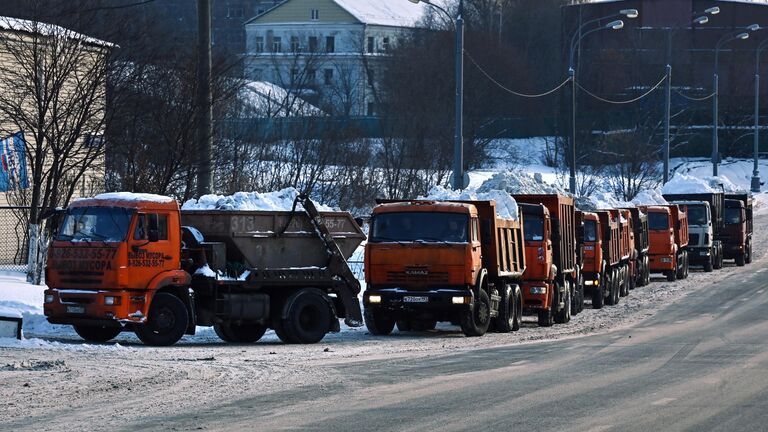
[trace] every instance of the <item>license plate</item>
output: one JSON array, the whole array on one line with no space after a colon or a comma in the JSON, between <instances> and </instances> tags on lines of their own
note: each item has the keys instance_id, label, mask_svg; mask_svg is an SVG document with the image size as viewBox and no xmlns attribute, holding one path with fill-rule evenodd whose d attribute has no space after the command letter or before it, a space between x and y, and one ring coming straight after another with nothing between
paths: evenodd
<instances>
[{"instance_id":1,"label":"license plate","mask_svg":"<svg viewBox=\"0 0 768 432\"><path fill-rule=\"evenodd\" d=\"M699 252L700 256L707 256L708 254L708 252L706 251L701 251Z\"/></svg>"},{"instance_id":2,"label":"license plate","mask_svg":"<svg viewBox=\"0 0 768 432\"><path fill-rule=\"evenodd\" d=\"M83 306L67 306L66 310L68 314L69 313L81 314L85 313L85 307Z\"/></svg>"},{"instance_id":3,"label":"license plate","mask_svg":"<svg viewBox=\"0 0 768 432\"><path fill-rule=\"evenodd\" d=\"M428 297L424 296L404 296L403 299L404 302L413 303L426 303L429 301Z\"/></svg>"}]
</instances>

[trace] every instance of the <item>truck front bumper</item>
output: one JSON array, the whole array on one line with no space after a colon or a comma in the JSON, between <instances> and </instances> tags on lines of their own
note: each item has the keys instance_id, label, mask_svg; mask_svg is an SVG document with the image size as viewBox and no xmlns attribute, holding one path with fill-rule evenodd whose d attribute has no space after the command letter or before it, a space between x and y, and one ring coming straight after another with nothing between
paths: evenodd
<instances>
[{"instance_id":1,"label":"truck front bumper","mask_svg":"<svg viewBox=\"0 0 768 432\"><path fill-rule=\"evenodd\" d=\"M672 270L676 270L674 260L671 255L649 255L649 267L651 272L663 272Z\"/></svg>"},{"instance_id":2,"label":"truck front bumper","mask_svg":"<svg viewBox=\"0 0 768 432\"><path fill-rule=\"evenodd\" d=\"M711 259L712 256L710 247L689 247L688 251L689 264L696 264L700 265L708 263Z\"/></svg>"},{"instance_id":3,"label":"truck front bumper","mask_svg":"<svg viewBox=\"0 0 768 432\"><path fill-rule=\"evenodd\" d=\"M427 290L411 290L403 288L381 288L372 290L366 290L363 297L363 304L365 308L373 308L397 312L446 311L456 311L471 308L474 301L472 290L459 288L435 288Z\"/></svg>"},{"instance_id":4,"label":"truck front bumper","mask_svg":"<svg viewBox=\"0 0 768 432\"><path fill-rule=\"evenodd\" d=\"M106 325L106 323L140 323L145 321L151 297L151 293L144 291L110 290L78 290L53 288L44 291L44 313L50 323L57 324L91 324Z\"/></svg>"},{"instance_id":5,"label":"truck front bumper","mask_svg":"<svg viewBox=\"0 0 768 432\"><path fill-rule=\"evenodd\" d=\"M729 259L737 258L745 253L745 248L744 244L734 244L728 243L723 245L723 252L724 258Z\"/></svg>"}]
</instances>

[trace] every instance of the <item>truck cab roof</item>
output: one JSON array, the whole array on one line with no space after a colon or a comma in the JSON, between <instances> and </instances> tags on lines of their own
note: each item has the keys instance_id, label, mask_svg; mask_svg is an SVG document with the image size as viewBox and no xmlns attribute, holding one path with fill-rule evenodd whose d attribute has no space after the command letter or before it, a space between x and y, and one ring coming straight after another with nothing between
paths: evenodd
<instances>
[{"instance_id":1,"label":"truck cab roof","mask_svg":"<svg viewBox=\"0 0 768 432\"><path fill-rule=\"evenodd\" d=\"M105 207L119 207L137 209L178 211L179 207L177 202L173 198L165 196L150 194L122 192L98 194L94 197L81 199L72 202L69 207L73 208L98 206Z\"/></svg>"},{"instance_id":2,"label":"truck cab roof","mask_svg":"<svg viewBox=\"0 0 768 432\"><path fill-rule=\"evenodd\" d=\"M382 213L401 212L405 211L412 212L440 212L467 213L473 216L477 214L477 209L473 204L462 202L427 200L410 200L408 201L387 201L375 207L373 211L374 214Z\"/></svg>"}]
</instances>

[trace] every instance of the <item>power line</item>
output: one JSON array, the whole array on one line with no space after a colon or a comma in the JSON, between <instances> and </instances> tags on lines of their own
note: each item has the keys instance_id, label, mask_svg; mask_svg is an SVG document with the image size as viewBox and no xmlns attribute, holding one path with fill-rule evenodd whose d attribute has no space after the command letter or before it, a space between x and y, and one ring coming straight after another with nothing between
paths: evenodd
<instances>
[{"instance_id":1,"label":"power line","mask_svg":"<svg viewBox=\"0 0 768 432\"><path fill-rule=\"evenodd\" d=\"M686 99L693 101L704 101L711 98L715 96L714 92L710 94L707 96L699 98L693 97L688 96L676 90L675 92L679 95Z\"/></svg>"},{"instance_id":2,"label":"power line","mask_svg":"<svg viewBox=\"0 0 768 432\"><path fill-rule=\"evenodd\" d=\"M85 12L92 12L106 10L111 10L122 9L140 6L155 2L155 0L144 0L144 1L122 5L97 7L79 10L73 11L66 14L65 15L77 14Z\"/></svg>"},{"instance_id":3,"label":"power line","mask_svg":"<svg viewBox=\"0 0 768 432\"><path fill-rule=\"evenodd\" d=\"M537 98L546 96L551 94L557 91L570 82L571 78L569 77L558 86L550 90L543 93L537 94L526 94L514 91L508 88L499 82L495 79L487 72L465 51L466 56L478 69L478 70L497 86L507 92L517 96L528 98Z\"/></svg>"},{"instance_id":4,"label":"power line","mask_svg":"<svg viewBox=\"0 0 768 432\"><path fill-rule=\"evenodd\" d=\"M585 88L577 81L576 84L579 88L592 97L600 101L607 103L620 105L625 104L629 104L640 100L648 96L660 86L669 76L665 74L658 83L645 93L638 97L628 100L620 101L616 101L603 98L591 92Z\"/></svg>"}]
</instances>

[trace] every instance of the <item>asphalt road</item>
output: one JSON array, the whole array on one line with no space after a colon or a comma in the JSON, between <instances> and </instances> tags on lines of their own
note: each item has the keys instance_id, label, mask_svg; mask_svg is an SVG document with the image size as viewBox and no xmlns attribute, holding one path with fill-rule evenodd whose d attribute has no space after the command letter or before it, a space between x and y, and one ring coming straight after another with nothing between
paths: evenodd
<instances>
[{"instance_id":1,"label":"asphalt road","mask_svg":"<svg viewBox=\"0 0 768 432\"><path fill-rule=\"evenodd\" d=\"M403 358L345 362L329 366L344 379L259 397L243 399L161 420L180 429L230 430L397 431L507 431L514 430L537 431L678 431L751 431L768 430L768 268L752 265L724 284L699 290L640 324L601 335L480 350L461 351L454 354L415 359ZM158 427L157 419L147 418L143 426Z\"/></svg>"}]
</instances>

